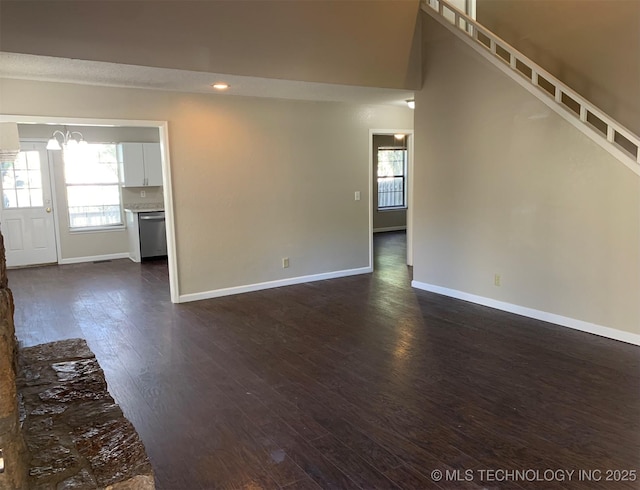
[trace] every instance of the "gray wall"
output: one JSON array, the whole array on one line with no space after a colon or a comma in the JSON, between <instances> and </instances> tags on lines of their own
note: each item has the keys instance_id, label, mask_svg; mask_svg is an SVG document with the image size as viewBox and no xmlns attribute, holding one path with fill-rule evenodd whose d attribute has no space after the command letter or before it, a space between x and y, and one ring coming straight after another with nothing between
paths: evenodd
<instances>
[{"instance_id":1,"label":"gray wall","mask_svg":"<svg viewBox=\"0 0 640 490\"><path fill-rule=\"evenodd\" d=\"M551 1L529 0L478 0L476 17L479 21L562 81L636 134L640 134L640 0L555 0Z\"/></svg>"},{"instance_id":2,"label":"gray wall","mask_svg":"<svg viewBox=\"0 0 640 490\"><path fill-rule=\"evenodd\" d=\"M379 147L384 146L388 147L397 146L402 146L402 142L398 144L393 135L374 135L373 140L373 219L373 232L384 231L391 229L395 229L406 228L407 220L407 213L406 209L400 210L396 210L378 211L377 202L377 152Z\"/></svg>"},{"instance_id":3,"label":"gray wall","mask_svg":"<svg viewBox=\"0 0 640 490\"><path fill-rule=\"evenodd\" d=\"M0 93L12 95L3 99L3 111L14 114L39 115L46 114L72 117L156 120L168 120L180 291L183 295L294 277L369 267L369 129L378 127L413 128L413 112L406 107L368 106L197 94L10 80L0 80ZM290 268L282 269L281 257L290 257ZM362 200L354 201L354 191L362 191Z\"/></svg>"},{"instance_id":4,"label":"gray wall","mask_svg":"<svg viewBox=\"0 0 640 490\"><path fill-rule=\"evenodd\" d=\"M427 75L424 88L416 94L415 130L414 279L420 282L637 334L640 330L640 182L638 176L430 18L425 20L425 62ZM502 275L501 287L493 286L495 273Z\"/></svg>"}]
</instances>

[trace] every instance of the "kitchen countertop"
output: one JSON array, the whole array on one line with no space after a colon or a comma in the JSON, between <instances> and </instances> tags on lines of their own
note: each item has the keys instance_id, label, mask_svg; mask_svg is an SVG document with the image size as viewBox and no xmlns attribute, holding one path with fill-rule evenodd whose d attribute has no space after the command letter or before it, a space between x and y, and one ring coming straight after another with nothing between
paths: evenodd
<instances>
[{"instance_id":1,"label":"kitchen countertop","mask_svg":"<svg viewBox=\"0 0 640 490\"><path fill-rule=\"evenodd\" d=\"M144 212L164 211L164 203L160 202L159 203L141 203L126 205L124 209L135 213Z\"/></svg>"}]
</instances>

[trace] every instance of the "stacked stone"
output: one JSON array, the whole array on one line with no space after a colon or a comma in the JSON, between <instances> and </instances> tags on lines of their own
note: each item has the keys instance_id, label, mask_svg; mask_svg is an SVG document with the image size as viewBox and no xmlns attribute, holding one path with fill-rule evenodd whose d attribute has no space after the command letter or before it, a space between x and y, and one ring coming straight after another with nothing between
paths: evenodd
<instances>
[{"instance_id":1,"label":"stacked stone","mask_svg":"<svg viewBox=\"0 0 640 490\"><path fill-rule=\"evenodd\" d=\"M25 348L20 351L20 375L18 379L19 391L23 398L25 413L24 434L30 454L29 488L36 490L88 489L131 490L151 490L155 488L153 472L144 447L133 425L129 422L108 392L104 373L84 339L70 339Z\"/></svg>"},{"instance_id":2,"label":"stacked stone","mask_svg":"<svg viewBox=\"0 0 640 490\"><path fill-rule=\"evenodd\" d=\"M4 471L0 473L0 490L19 490L27 488L27 455L25 445L20 426L16 386L17 360L17 345L13 320L14 306L12 293L8 286L6 271L5 251L3 238L0 233L0 448L3 457Z\"/></svg>"}]
</instances>

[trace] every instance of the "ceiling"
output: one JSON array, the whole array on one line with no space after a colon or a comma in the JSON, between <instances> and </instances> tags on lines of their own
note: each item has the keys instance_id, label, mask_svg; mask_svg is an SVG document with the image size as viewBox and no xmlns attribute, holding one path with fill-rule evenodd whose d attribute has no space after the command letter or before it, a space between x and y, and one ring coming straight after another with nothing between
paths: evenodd
<instances>
[{"instance_id":1,"label":"ceiling","mask_svg":"<svg viewBox=\"0 0 640 490\"><path fill-rule=\"evenodd\" d=\"M599 1L569 0L542 2L535 0L478 0L478 21L524 54L634 133L640 134L640 31L640 0Z\"/></svg>"},{"instance_id":2,"label":"ceiling","mask_svg":"<svg viewBox=\"0 0 640 490\"><path fill-rule=\"evenodd\" d=\"M105 62L13 53L0 52L0 77L7 78L107 86L138 88L221 95L234 95L319 101L330 101L366 104L404 106L407 99L412 99L414 95L413 91L394 89L275 79L142 66ZM211 84L223 80L231 87L223 93L212 89Z\"/></svg>"},{"instance_id":3,"label":"ceiling","mask_svg":"<svg viewBox=\"0 0 640 490\"><path fill-rule=\"evenodd\" d=\"M336 2L317 2L278 0L244 0L240 2L201 1L187 2L180 0L128 2L69 0L62 9L58 3L46 0L22 1L1 0L0 5L0 77L21 79L213 94L220 96L233 95L402 106L421 85L419 0ZM223 80L232 87L223 93L213 91L210 84Z\"/></svg>"}]
</instances>

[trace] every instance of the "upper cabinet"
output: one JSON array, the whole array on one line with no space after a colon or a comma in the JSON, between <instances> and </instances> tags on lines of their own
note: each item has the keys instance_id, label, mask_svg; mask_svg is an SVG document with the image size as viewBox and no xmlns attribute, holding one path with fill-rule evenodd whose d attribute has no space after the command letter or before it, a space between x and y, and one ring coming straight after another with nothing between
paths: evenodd
<instances>
[{"instance_id":1,"label":"upper cabinet","mask_svg":"<svg viewBox=\"0 0 640 490\"><path fill-rule=\"evenodd\" d=\"M121 178L123 187L162 186L162 173L161 152L159 143L120 143L117 147L117 152Z\"/></svg>"}]
</instances>

